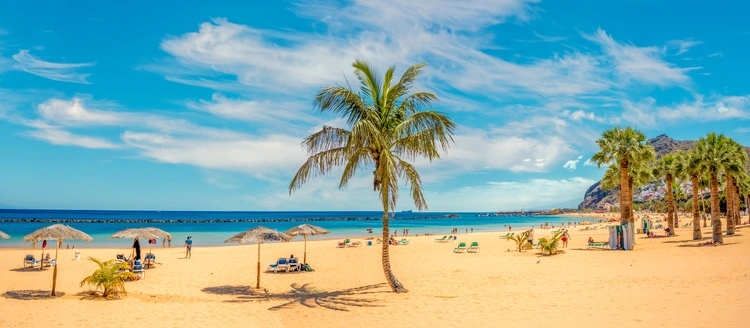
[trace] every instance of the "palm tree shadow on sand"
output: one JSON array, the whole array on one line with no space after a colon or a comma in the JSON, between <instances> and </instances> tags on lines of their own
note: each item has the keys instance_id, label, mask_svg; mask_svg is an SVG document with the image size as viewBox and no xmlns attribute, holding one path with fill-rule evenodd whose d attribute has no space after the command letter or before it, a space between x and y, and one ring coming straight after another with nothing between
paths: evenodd
<instances>
[{"instance_id":1,"label":"palm tree shadow on sand","mask_svg":"<svg viewBox=\"0 0 750 328\"><path fill-rule=\"evenodd\" d=\"M369 285L334 291L325 291L313 289L312 284L306 284L300 285L295 283L291 285L291 289L285 293L269 293L268 290L256 291L247 286L226 286L208 287L201 290L206 293L221 295L236 295L238 299L225 301L228 302L256 302L287 301L283 304L271 307L267 310L275 311L293 307L296 303L309 308L320 307L337 311L349 311L347 307L378 307L383 306L376 304L377 300L367 297L367 295L385 293L389 293L389 290L377 290L388 285L384 283Z\"/></svg>"}]
</instances>

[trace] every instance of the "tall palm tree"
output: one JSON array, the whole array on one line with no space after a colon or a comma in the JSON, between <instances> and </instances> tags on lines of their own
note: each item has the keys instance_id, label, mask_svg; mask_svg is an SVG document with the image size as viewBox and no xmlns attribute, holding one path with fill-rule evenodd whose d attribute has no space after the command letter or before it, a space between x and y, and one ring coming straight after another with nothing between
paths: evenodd
<instances>
[{"instance_id":1,"label":"tall palm tree","mask_svg":"<svg viewBox=\"0 0 750 328\"><path fill-rule=\"evenodd\" d=\"M723 243L722 226L720 218L718 178L722 172L727 170L732 171L739 160L737 152L737 148L732 140L722 134L710 133L695 143L702 163L708 170L710 177L711 216L713 227L713 241L719 243Z\"/></svg>"},{"instance_id":2,"label":"tall palm tree","mask_svg":"<svg viewBox=\"0 0 750 328\"><path fill-rule=\"evenodd\" d=\"M346 187L358 168L373 167L373 188L378 193L383 209L382 223L383 227L382 264L387 281L394 292L407 292L406 288L398 281L391 270L389 256L389 211L394 211L399 194L398 178L404 179L410 186L410 194L418 210L427 210L427 204L423 195L421 179L415 167L407 161L423 156L431 160L440 158L439 150L448 151L456 126L454 122L444 114L427 109L438 100L434 94L427 92L411 92L415 82L425 64L420 64L409 67L398 81L394 81L395 66L391 66L381 78L366 61L356 60L353 64L355 74L361 85L358 91L342 86L327 87L318 93L315 100L316 108L322 112L330 112L346 119L350 129L323 126L322 130L306 138L302 144L310 155L289 184L290 194L299 188L311 178L328 173L336 167L343 166L343 172L339 185L340 190Z\"/></svg>"},{"instance_id":3,"label":"tall palm tree","mask_svg":"<svg viewBox=\"0 0 750 328\"><path fill-rule=\"evenodd\" d=\"M701 210L703 214L703 227L708 227L707 220L708 214L706 210L706 202L704 198L704 191L710 188L710 173L708 173L708 168L705 168L702 163L703 163L699 153L698 153L696 148L696 153L697 159L695 160L702 164L700 166L702 173L699 177L699 186Z\"/></svg>"},{"instance_id":4,"label":"tall palm tree","mask_svg":"<svg viewBox=\"0 0 750 328\"><path fill-rule=\"evenodd\" d=\"M734 230L739 214L738 200L735 184L735 179L740 178L746 174L744 166L747 162L747 155L741 145L732 139L729 139L728 146L732 152L732 162L724 168L725 172L725 179L726 183L725 188L725 193L727 204L727 209L726 213L727 221L727 235L732 235L736 232Z\"/></svg>"},{"instance_id":5,"label":"tall palm tree","mask_svg":"<svg viewBox=\"0 0 750 328\"><path fill-rule=\"evenodd\" d=\"M653 147L646 145L646 138L643 133L630 127L624 128L616 127L602 133L602 137L596 141L600 149L598 153L594 154L591 159L599 167L606 165L615 164L620 167L620 200L621 224L630 223L634 221L632 209L632 193L629 181L629 166L652 161L655 156Z\"/></svg>"},{"instance_id":6,"label":"tall palm tree","mask_svg":"<svg viewBox=\"0 0 750 328\"><path fill-rule=\"evenodd\" d=\"M686 154L681 158L683 159L681 167L683 168L683 172L690 178L692 185L692 197L693 235L693 240L698 240L702 239L702 235L700 225L699 201L702 202L702 199L699 194L700 177L701 173L705 170L695 148L685 153Z\"/></svg>"},{"instance_id":7,"label":"tall palm tree","mask_svg":"<svg viewBox=\"0 0 750 328\"><path fill-rule=\"evenodd\" d=\"M664 176L667 185L666 189L667 203L667 219L669 230L669 235L674 235L675 233L674 225L676 212L675 211L673 189L674 176L677 171L677 166L681 159L674 154L666 154L660 158L656 165L655 172L655 176Z\"/></svg>"}]
</instances>

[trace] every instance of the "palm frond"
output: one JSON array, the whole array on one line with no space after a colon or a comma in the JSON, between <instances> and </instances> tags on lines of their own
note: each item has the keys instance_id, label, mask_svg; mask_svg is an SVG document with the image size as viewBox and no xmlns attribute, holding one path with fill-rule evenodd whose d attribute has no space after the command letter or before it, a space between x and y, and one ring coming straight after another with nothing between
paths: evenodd
<instances>
[{"instance_id":1,"label":"palm frond","mask_svg":"<svg viewBox=\"0 0 750 328\"><path fill-rule=\"evenodd\" d=\"M347 162L349 151L347 147L340 147L318 152L320 153L312 154L300 168L292 180L289 186L289 193L291 194L294 190L298 189L311 178L317 177L325 174L329 172L334 168Z\"/></svg>"}]
</instances>

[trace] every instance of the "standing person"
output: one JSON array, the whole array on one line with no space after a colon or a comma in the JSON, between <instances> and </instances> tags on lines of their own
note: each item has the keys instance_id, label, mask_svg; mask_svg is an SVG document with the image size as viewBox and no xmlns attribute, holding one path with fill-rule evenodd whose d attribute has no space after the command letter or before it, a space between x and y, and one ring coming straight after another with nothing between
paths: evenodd
<instances>
[{"instance_id":1,"label":"standing person","mask_svg":"<svg viewBox=\"0 0 750 328\"><path fill-rule=\"evenodd\" d=\"M163 240L162 245L163 243L163 248L167 247L166 246L166 237L164 237Z\"/></svg>"},{"instance_id":2,"label":"standing person","mask_svg":"<svg viewBox=\"0 0 750 328\"><path fill-rule=\"evenodd\" d=\"M473 233L473 226L471 229L471 233Z\"/></svg>"},{"instance_id":3,"label":"standing person","mask_svg":"<svg viewBox=\"0 0 750 328\"><path fill-rule=\"evenodd\" d=\"M192 246L193 240L192 242L191 236L188 236L185 242L186 251L186 255L185 258L191 258L191 252Z\"/></svg>"},{"instance_id":4,"label":"standing person","mask_svg":"<svg viewBox=\"0 0 750 328\"><path fill-rule=\"evenodd\" d=\"M533 245L534 230L533 227L529 230L528 243Z\"/></svg>"},{"instance_id":5,"label":"standing person","mask_svg":"<svg viewBox=\"0 0 750 328\"><path fill-rule=\"evenodd\" d=\"M565 229L563 233L563 235L561 239L563 242L563 248L566 248L569 240L570 240L570 236L567 229Z\"/></svg>"},{"instance_id":6,"label":"standing person","mask_svg":"<svg viewBox=\"0 0 750 328\"><path fill-rule=\"evenodd\" d=\"M167 238L168 243L168 247L172 248L171 247L171 244L172 238L170 234Z\"/></svg>"}]
</instances>

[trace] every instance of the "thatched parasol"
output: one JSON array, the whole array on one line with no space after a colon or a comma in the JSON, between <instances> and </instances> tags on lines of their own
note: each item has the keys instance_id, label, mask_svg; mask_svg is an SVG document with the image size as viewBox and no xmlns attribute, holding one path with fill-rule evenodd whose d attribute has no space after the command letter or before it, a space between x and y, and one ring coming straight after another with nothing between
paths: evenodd
<instances>
[{"instance_id":1,"label":"thatched parasol","mask_svg":"<svg viewBox=\"0 0 750 328\"><path fill-rule=\"evenodd\" d=\"M320 227L307 224L303 224L296 227L294 227L284 232L286 234L293 236L302 235L304 239L304 250L303 265L307 263L306 260L306 235L311 235L312 236L322 234L327 234L331 232L321 227Z\"/></svg>"},{"instance_id":2,"label":"thatched parasol","mask_svg":"<svg viewBox=\"0 0 750 328\"><path fill-rule=\"evenodd\" d=\"M128 228L124 230L118 232L110 236L111 239L120 238L148 239L159 239L165 237L171 237L171 234L167 233L167 232L157 228L149 227L144 228ZM151 253L152 249L151 243L150 245L150 249L149 253Z\"/></svg>"},{"instance_id":3,"label":"thatched parasol","mask_svg":"<svg viewBox=\"0 0 750 328\"><path fill-rule=\"evenodd\" d=\"M260 226L240 233L226 240L225 243L231 242L244 243L257 243L258 245L257 279L256 289L260 289L260 245L265 241L289 241L293 238L286 234Z\"/></svg>"},{"instance_id":4,"label":"thatched parasol","mask_svg":"<svg viewBox=\"0 0 750 328\"><path fill-rule=\"evenodd\" d=\"M56 283L56 279L59 265L58 258L58 249L63 239L70 239L88 241L93 240L90 236L78 230L66 225L60 224L56 224L43 228L39 229L21 239L25 242L36 242L42 240L55 240L56 251L55 254L55 264L53 274L53 282L51 295L55 297Z\"/></svg>"},{"instance_id":5,"label":"thatched parasol","mask_svg":"<svg viewBox=\"0 0 750 328\"><path fill-rule=\"evenodd\" d=\"M10 236L5 233L1 231L0 232L0 238L3 239L10 239Z\"/></svg>"}]
</instances>

